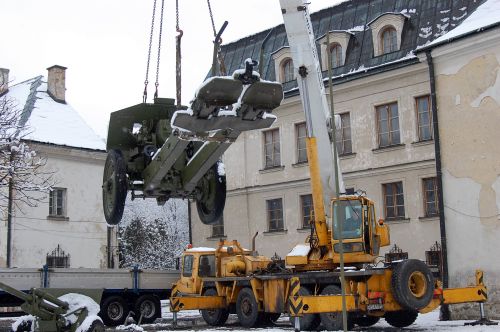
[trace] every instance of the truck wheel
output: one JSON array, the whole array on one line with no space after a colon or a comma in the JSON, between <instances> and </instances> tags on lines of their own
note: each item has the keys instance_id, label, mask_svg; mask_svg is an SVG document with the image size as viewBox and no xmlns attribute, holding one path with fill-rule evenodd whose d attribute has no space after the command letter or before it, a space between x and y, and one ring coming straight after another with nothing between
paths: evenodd
<instances>
[{"instance_id":1,"label":"truck wheel","mask_svg":"<svg viewBox=\"0 0 500 332\"><path fill-rule=\"evenodd\" d=\"M393 295L398 304L405 309L412 310L419 310L427 306L432 299L434 290L434 281L432 273L426 264L420 260L410 259L398 263L393 270L391 283Z\"/></svg>"},{"instance_id":2,"label":"truck wheel","mask_svg":"<svg viewBox=\"0 0 500 332\"><path fill-rule=\"evenodd\" d=\"M361 327L369 327L376 324L380 319L380 317L374 316L364 315L362 316L357 317L354 319L353 317L353 323Z\"/></svg>"},{"instance_id":3,"label":"truck wheel","mask_svg":"<svg viewBox=\"0 0 500 332\"><path fill-rule=\"evenodd\" d=\"M104 323L108 326L117 326L123 324L125 320L128 313L128 306L124 299L119 296L113 296L106 298L103 302L101 306L100 315Z\"/></svg>"},{"instance_id":4,"label":"truck wheel","mask_svg":"<svg viewBox=\"0 0 500 332\"><path fill-rule=\"evenodd\" d=\"M207 324L211 326L220 326L224 325L227 320L229 315L229 310L222 308L218 309L205 309L201 310L202 317ZM204 292L204 296L218 296L216 289L210 288Z\"/></svg>"},{"instance_id":5,"label":"truck wheel","mask_svg":"<svg viewBox=\"0 0 500 332\"><path fill-rule=\"evenodd\" d=\"M97 320L94 320L88 329L84 330L84 332L103 332L105 331L105 327L103 323L99 320L95 319Z\"/></svg>"},{"instance_id":6,"label":"truck wheel","mask_svg":"<svg viewBox=\"0 0 500 332\"><path fill-rule=\"evenodd\" d=\"M320 313L321 321L323 327L327 330L343 330L342 313L340 312L331 312L329 313ZM334 285L328 285L322 290L321 295L336 295L341 294L341 290L338 286ZM347 321L347 330L351 330L354 324L348 314Z\"/></svg>"},{"instance_id":7,"label":"truck wheel","mask_svg":"<svg viewBox=\"0 0 500 332\"><path fill-rule=\"evenodd\" d=\"M240 323L244 327L249 328L253 327L258 323L260 315L258 309L258 304L251 289L246 287L241 289L238 295L236 305L236 310Z\"/></svg>"},{"instance_id":8,"label":"truck wheel","mask_svg":"<svg viewBox=\"0 0 500 332\"><path fill-rule=\"evenodd\" d=\"M319 315L317 314L304 314L304 315L300 317L300 329L306 331L312 330L316 330L320 324L321 323L321 319ZM307 296L311 295L311 292L307 287L301 286L298 292L299 296ZM294 317L290 317L290 322L292 326L295 326L295 319Z\"/></svg>"},{"instance_id":9,"label":"truck wheel","mask_svg":"<svg viewBox=\"0 0 500 332\"><path fill-rule=\"evenodd\" d=\"M120 150L110 150L108 153L104 168L103 177L102 193L103 203L103 207L105 218L108 224L115 225L120 222L123 214L125 201L127 193L127 186L126 165Z\"/></svg>"},{"instance_id":10,"label":"truck wheel","mask_svg":"<svg viewBox=\"0 0 500 332\"><path fill-rule=\"evenodd\" d=\"M139 320L142 313L142 319L141 323L153 323L157 318L161 317L161 305L160 300L156 297L152 295L141 295L135 302L134 309L135 307L135 316L137 321Z\"/></svg>"},{"instance_id":11,"label":"truck wheel","mask_svg":"<svg viewBox=\"0 0 500 332\"><path fill-rule=\"evenodd\" d=\"M384 316L385 319L387 323L394 327L401 328L406 327L414 323L418 315L418 311L406 310L402 310L400 311L386 312Z\"/></svg>"},{"instance_id":12,"label":"truck wheel","mask_svg":"<svg viewBox=\"0 0 500 332\"><path fill-rule=\"evenodd\" d=\"M201 193L201 198L196 200L197 209L201 222L208 225L218 222L222 216L225 204L226 196L226 179L225 175L220 175L218 169L219 162L216 162L203 177L198 184L198 188Z\"/></svg>"}]
</instances>

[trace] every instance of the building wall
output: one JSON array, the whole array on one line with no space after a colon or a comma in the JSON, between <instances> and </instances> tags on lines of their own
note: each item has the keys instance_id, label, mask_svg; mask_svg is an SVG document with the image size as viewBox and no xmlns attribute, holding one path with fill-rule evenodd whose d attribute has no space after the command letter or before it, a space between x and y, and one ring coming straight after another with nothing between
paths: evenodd
<instances>
[{"instance_id":1,"label":"building wall","mask_svg":"<svg viewBox=\"0 0 500 332\"><path fill-rule=\"evenodd\" d=\"M426 64L414 64L403 68L376 74L334 86L335 111L339 113L350 112L351 132L353 139L353 154L340 158L346 188L363 189L375 202L378 213L383 218L383 201L382 184L395 181L403 181L406 219L395 222L386 222L390 225L392 243L409 252L410 257L424 259L425 253L439 238L438 218L423 218L422 178L435 176L434 147L433 141L418 142L415 102L415 97L429 94L428 70ZM224 159L227 174L228 194L224 216L225 234L229 240L237 239L246 246L250 246L252 237L258 230L257 248L261 254L270 255L276 253L283 258L295 244L304 241L309 231L301 228L300 195L310 193L308 164L297 164L295 124L305 121L299 96L286 99L274 113L279 118L272 127L280 129L281 161L282 167L264 170L263 135L261 131L253 131L242 134L226 153ZM390 102L398 102L401 146L378 150L375 107ZM266 199L283 198L285 232L267 232ZM211 227L200 223L197 214L192 213L193 241L195 245L216 245L217 238L211 238Z\"/></svg>"},{"instance_id":2,"label":"building wall","mask_svg":"<svg viewBox=\"0 0 500 332\"><path fill-rule=\"evenodd\" d=\"M12 225L12 267L40 267L46 263L46 255L51 252L59 245L65 253L70 255L70 267L107 268L107 228L102 209L102 199L101 190L103 169L106 156L106 152L95 152L65 147L35 144L30 145L41 155L47 157L46 171L54 172L56 183L55 187L67 189L66 196L67 220L57 220L49 217L49 201L48 197L36 207L32 208L23 207L15 210ZM6 247L4 242L5 237L1 237L3 244L0 251L2 266L5 266ZM6 234L6 224L1 223L0 230L2 234Z\"/></svg>"},{"instance_id":3,"label":"building wall","mask_svg":"<svg viewBox=\"0 0 500 332\"><path fill-rule=\"evenodd\" d=\"M489 295L486 308L490 318L500 319L500 263L498 256L500 249L500 144L500 127L500 28L495 28L435 49L432 53L435 65L443 176L443 186L448 252L450 287L460 286L474 282L474 273L476 269L484 270ZM477 306L452 307L454 316L477 318Z\"/></svg>"}]
</instances>

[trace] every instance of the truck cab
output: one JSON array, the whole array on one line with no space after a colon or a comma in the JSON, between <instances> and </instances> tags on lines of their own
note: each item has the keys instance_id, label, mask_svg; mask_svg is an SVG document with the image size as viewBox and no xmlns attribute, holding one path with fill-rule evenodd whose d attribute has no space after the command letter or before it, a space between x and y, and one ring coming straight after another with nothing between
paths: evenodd
<instances>
[{"instance_id":1,"label":"truck cab","mask_svg":"<svg viewBox=\"0 0 500 332\"><path fill-rule=\"evenodd\" d=\"M181 276L176 285L178 290L183 293L193 294L197 294L200 292L203 278L208 277L216 277L216 262L215 255L216 249L212 248L188 248L183 254L181 260Z\"/></svg>"}]
</instances>

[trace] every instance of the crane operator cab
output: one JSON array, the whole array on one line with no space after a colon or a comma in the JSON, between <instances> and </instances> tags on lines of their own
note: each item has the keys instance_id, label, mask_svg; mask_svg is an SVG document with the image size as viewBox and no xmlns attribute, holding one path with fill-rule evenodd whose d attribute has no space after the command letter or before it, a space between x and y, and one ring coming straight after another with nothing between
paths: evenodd
<instances>
[{"instance_id":1,"label":"crane operator cab","mask_svg":"<svg viewBox=\"0 0 500 332\"><path fill-rule=\"evenodd\" d=\"M353 196L342 196L338 199L332 200L332 204L333 230L332 239L334 255L334 261L338 260L341 247L340 240L342 237L342 247L347 261L354 263L367 263L371 262L379 255L380 247L390 245L388 226L384 224L382 219L377 221L373 201L363 196Z\"/></svg>"}]
</instances>

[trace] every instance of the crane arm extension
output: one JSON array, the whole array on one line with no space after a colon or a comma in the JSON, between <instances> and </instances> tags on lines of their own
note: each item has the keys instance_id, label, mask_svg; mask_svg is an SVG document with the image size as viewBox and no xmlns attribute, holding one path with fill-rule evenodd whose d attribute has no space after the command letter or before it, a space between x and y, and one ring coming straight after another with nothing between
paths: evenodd
<instances>
[{"instance_id":1,"label":"crane arm extension","mask_svg":"<svg viewBox=\"0 0 500 332\"><path fill-rule=\"evenodd\" d=\"M340 192L344 192L344 187L340 169L338 174L334 174L334 155L329 135L330 125L330 112L326 97L318 55L312 26L306 2L302 0L280 0L284 23L295 69L297 73L297 81L306 118L308 137L316 137L318 154L319 171L322 185L324 206L329 206L331 198L335 196L335 177L338 176ZM325 209L327 215L330 209Z\"/></svg>"}]
</instances>

